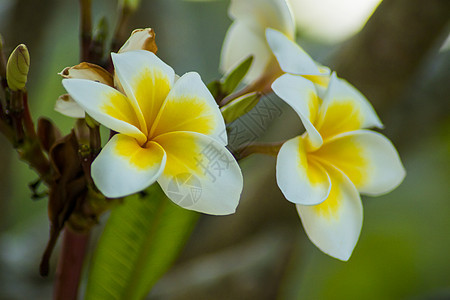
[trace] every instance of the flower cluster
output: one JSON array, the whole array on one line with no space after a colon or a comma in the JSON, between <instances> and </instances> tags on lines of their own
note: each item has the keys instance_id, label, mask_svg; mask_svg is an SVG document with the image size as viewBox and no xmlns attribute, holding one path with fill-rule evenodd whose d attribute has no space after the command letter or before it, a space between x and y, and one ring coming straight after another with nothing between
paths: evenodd
<instances>
[{"instance_id":1,"label":"flower cluster","mask_svg":"<svg viewBox=\"0 0 450 300\"><path fill-rule=\"evenodd\" d=\"M306 132L283 143L277 155L276 175L277 183L287 200L295 204L308 237L322 251L340 260L348 260L358 240L363 220L363 212L360 194L377 195L387 193L399 185L406 174L395 148L386 137L367 128L381 128L382 124L368 100L353 86L326 67L319 65L295 42L295 22L286 0L232 0L229 13L234 21L227 33L222 50L221 70L233 77L240 73L248 56L253 56L253 63L246 74L241 74L244 82L253 88L245 92L264 91L269 88L296 111L304 126ZM222 99L215 99L196 72L191 72L178 77L172 68L157 57L153 31L147 29L134 31L130 39L118 52L111 55L115 73L111 74L98 66L86 63L62 70L63 84L69 94L61 97L57 103L57 110L73 117L83 118L85 113L115 133L91 165L91 175L98 189L107 197L121 197L139 192L157 181L169 198L183 207L200 212L219 215L233 213L238 204L243 185L240 168L230 152L226 149L227 139L224 119L217 104ZM173 191L174 183L182 180L184 185L200 188L202 193L193 201L179 201L179 191ZM242 114L232 113L239 105L230 105L226 112L237 117ZM222 165L204 166L214 159L220 160ZM258 99L245 96L241 99Z\"/></svg>"},{"instance_id":2,"label":"flower cluster","mask_svg":"<svg viewBox=\"0 0 450 300\"><path fill-rule=\"evenodd\" d=\"M286 30L293 21L288 18L289 4L285 1L254 0L244 2L232 1L230 12L235 20L229 31L224 44L222 56L227 66L231 56L236 60L242 59L246 56L236 57L236 53L253 55L264 58L266 65L276 58L279 68L258 67L265 70L264 74L259 74L253 80L276 77L271 86L273 91L296 111L306 129L305 133L286 141L282 146L277 156L276 175L278 185L286 199L296 204L297 209L308 237L322 251L341 260L348 260L358 240L363 220L363 212L360 194L379 195L391 191L401 183L405 175L405 171L395 148L385 136L367 129L373 127L381 128L382 124L369 102L358 90L325 67L318 64L299 46L293 40L292 31ZM246 41L252 42L237 45L238 36L246 36ZM270 7L272 16L279 16L268 19L266 10ZM248 4L255 7L251 13ZM236 46L231 51L230 45ZM283 74L279 76L280 68Z\"/></svg>"}]
</instances>

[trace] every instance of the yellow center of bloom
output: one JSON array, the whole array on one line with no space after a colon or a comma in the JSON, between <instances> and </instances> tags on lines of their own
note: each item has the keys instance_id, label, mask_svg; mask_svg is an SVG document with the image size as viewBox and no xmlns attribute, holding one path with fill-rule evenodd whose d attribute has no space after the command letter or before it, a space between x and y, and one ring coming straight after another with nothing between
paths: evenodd
<instances>
[{"instance_id":1,"label":"yellow center of bloom","mask_svg":"<svg viewBox=\"0 0 450 300\"><path fill-rule=\"evenodd\" d=\"M340 133L351 131L355 130L360 129L363 122L361 113L358 107L355 106L353 102L350 100L348 101L342 101L331 103L328 107L325 113L319 116L316 127L322 136L324 140L333 136Z\"/></svg>"}]
</instances>

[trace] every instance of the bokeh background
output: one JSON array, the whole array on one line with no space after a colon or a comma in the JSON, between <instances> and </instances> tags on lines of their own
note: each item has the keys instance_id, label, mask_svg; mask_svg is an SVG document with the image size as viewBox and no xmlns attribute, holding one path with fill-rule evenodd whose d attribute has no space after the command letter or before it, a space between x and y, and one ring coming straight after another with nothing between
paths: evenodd
<instances>
[{"instance_id":1,"label":"bokeh background","mask_svg":"<svg viewBox=\"0 0 450 300\"><path fill-rule=\"evenodd\" d=\"M443 45L450 32L450 0L398 0L372 1L292 0L292 4L298 24L298 41L317 61L329 66L360 89L371 101L385 125L383 132L397 147L407 172L406 180L392 193L377 198L363 197L365 218L360 240L349 262L340 262L322 253L307 239L293 205L284 199L275 182L275 158L256 155L242 161L245 183L244 194L236 214L222 217L202 216L189 242L172 269L155 286L149 298L158 299L450 299L450 47ZM63 91L58 74L64 67L78 64L78 1L34 0L0 0L0 33L4 38L6 51L11 51L18 43L26 43L30 52L29 98L33 116L49 116L66 134L75 122L53 111L54 102ZM4 138L0 136L0 299L50 299L52 278L43 279L38 276L39 261L48 237L48 223L46 213L46 198L32 202L27 184L38 177L19 158ZM218 71L221 44L231 21L227 15L228 1L143 0L139 9L130 21L129 29L151 27L156 31L160 57L180 74L193 70L199 72L206 83L221 77ZM260 140L277 141L295 136L302 131L300 122L293 112L272 94L265 101L275 101L282 111ZM94 25L103 16L113 28L117 15L117 1L93 0ZM91 247L102 228L100 224L95 230Z\"/></svg>"}]
</instances>

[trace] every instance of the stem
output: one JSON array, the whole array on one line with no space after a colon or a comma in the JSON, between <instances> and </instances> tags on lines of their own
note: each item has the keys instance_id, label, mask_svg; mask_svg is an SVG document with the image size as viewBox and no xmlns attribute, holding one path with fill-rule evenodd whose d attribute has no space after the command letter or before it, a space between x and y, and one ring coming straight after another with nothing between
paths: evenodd
<instances>
[{"instance_id":1,"label":"stem","mask_svg":"<svg viewBox=\"0 0 450 300\"><path fill-rule=\"evenodd\" d=\"M64 233L60 258L59 257L58 267L56 272L53 299L56 300L76 300L77 298L78 288L81 276L82 267L88 243L89 237L89 233L76 233L66 226L64 230Z\"/></svg>"},{"instance_id":2,"label":"stem","mask_svg":"<svg viewBox=\"0 0 450 300\"><path fill-rule=\"evenodd\" d=\"M118 51L123 43L124 39L125 39L126 35L127 26L129 19L133 12L129 7L121 7L119 11L119 18L115 31L112 42L112 51Z\"/></svg>"},{"instance_id":3,"label":"stem","mask_svg":"<svg viewBox=\"0 0 450 300\"><path fill-rule=\"evenodd\" d=\"M92 27L91 4L91 0L80 0L80 15L81 13L80 32L81 36L80 55L81 61L89 61L91 44L92 38Z\"/></svg>"},{"instance_id":4,"label":"stem","mask_svg":"<svg viewBox=\"0 0 450 300\"><path fill-rule=\"evenodd\" d=\"M237 160L240 160L252 154L256 154L256 153L269 155L272 156L277 156L278 153L280 149L284 142L279 142L275 143L254 143L246 146L238 150L235 156Z\"/></svg>"}]
</instances>

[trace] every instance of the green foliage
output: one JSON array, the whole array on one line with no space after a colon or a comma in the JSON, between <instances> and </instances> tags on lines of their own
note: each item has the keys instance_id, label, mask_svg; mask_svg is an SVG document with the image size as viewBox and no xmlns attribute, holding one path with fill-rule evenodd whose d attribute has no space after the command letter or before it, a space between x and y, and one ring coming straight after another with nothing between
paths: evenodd
<instances>
[{"instance_id":1,"label":"green foliage","mask_svg":"<svg viewBox=\"0 0 450 300\"><path fill-rule=\"evenodd\" d=\"M224 98L232 93L237 87L247 73L253 61L253 56L250 56L246 59L234 69L227 74L220 80L216 80L208 84L208 88L213 96L218 102Z\"/></svg>"},{"instance_id":2,"label":"green foliage","mask_svg":"<svg viewBox=\"0 0 450 300\"><path fill-rule=\"evenodd\" d=\"M228 124L250 111L259 101L261 97L261 94L257 92L246 94L232 101L226 105L221 108L221 111L224 118L226 124Z\"/></svg>"},{"instance_id":3,"label":"green foliage","mask_svg":"<svg viewBox=\"0 0 450 300\"><path fill-rule=\"evenodd\" d=\"M247 73L253 61L253 56L250 56L240 64L233 70L223 78L222 91L225 94L231 94L242 80Z\"/></svg>"},{"instance_id":4,"label":"green foliage","mask_svg":"<svg viewBox=\"0 0 450 300\"><path fill-rule=\"evenodd\" d=\"M198 214L184 209L172 203L165 195L157 183L146 190L147 194L144 198L137 195L127 197L122 204L113 209L106 225L95 252L89 275L85 299L125 299L129 300L136 299L143 299L155 283L167 270L174 261L191 232L198 218Z\"/></svg>"}]
</instances>

